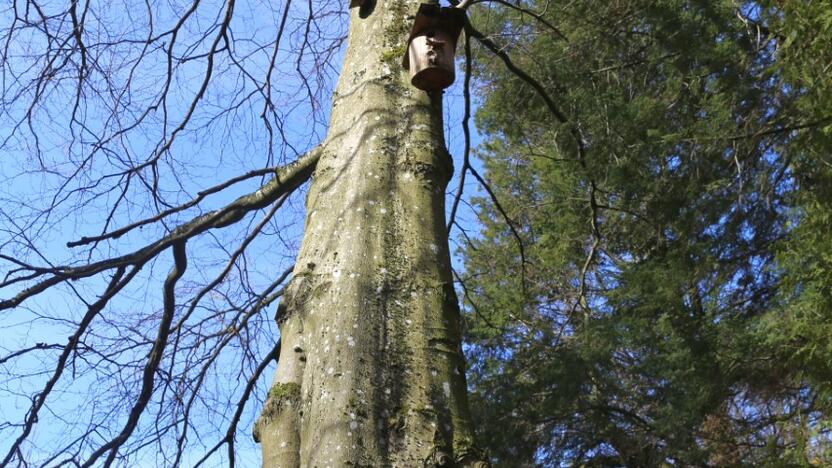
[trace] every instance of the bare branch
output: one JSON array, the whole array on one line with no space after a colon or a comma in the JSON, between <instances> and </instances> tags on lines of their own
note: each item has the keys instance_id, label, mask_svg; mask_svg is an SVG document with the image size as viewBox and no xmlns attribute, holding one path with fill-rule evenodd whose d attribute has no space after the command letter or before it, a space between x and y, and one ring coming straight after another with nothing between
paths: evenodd
<instances>
[{"instance_id":1,"label":"bare branch","mask_svg":"<svg viewBox=\"0 0 832 468\"><path fill-rule=\"evenodd\" d=\"M131 411L123 429L119 435L96 450L81 467L90 467L100 456L109 451L105 466L110 467L119 449L136 428L139 418L150 400L154 386L154 377L163 356L163 351L167 344L170 327L174 315L175 305L175 287L177 282L183 275L187 267L186 240L182 239L172 243L174 266L165 281L163 289L164 306L162 318L159 325L157 336L148 356L142 379L141 392Z\"/></svg>"},{"instance_id":2,"label":"bare branch","mask_svg":"<svg viewBox=\"0 0 832 468\"><path fill-rule=\"evenodd\" d=\"M69 279L78 279L88 277L110 269L133 265L143 264L174 243L182 240L186 240L210 229L225 227L238 221L251 211L263 208L277 199L292 192L311 176L320 154L320 150L316 148L294 162L279 169L272 180L256 191L240 197L224 207L197 217L173 230L170 234L140 249L125 255L77 267L60 267L45 269L38 269L32 276L53 275L39 283L24 290L12 298L0 302L0 310L16 307L29 298L53 286ZM0 283L0 287L15 283L18 279L12 279Z\"/></svg>"},{"instance_id":3,"label":"bare branch","mask_svg":"<svg viewBox=\"0 0 832 468\"><path fill-rule=\"evenodd\" d=\"M139 271L142 265L138 265L125 275L126 267L119 267L104 292L98 300L90 306L77 328L75 333L70 337L55 366L53 374L40 393L34 396L32 405L26 416L23 426L23 432L14 442L0 465L7 466L13 457L19 453L21 445L31 431L38 419L38 415L47 398L65 370L67 361L75 349L81 337L86 331L92 321L104 308L107 304Z\"/></svg>"},{"instance_id":4,"label":"bare branch","mask_svg":"<svg viewBox=\"0 0 832 468\"><path fill-rule=\"evenodd\" d=\"M470 166L470 158L471 140L470 127L471 105L470 93L471 63L472 57L470 41L470 37L467 33L465 36L465 70L463 84L464 111L462 122L464 141L463 165L460 174L460 179L458 189L453 202L447 225L447 230L450 234L451 229L455 222L455 218L458 206L463 194L466 176Z\"/></svg>"}]
</instances>

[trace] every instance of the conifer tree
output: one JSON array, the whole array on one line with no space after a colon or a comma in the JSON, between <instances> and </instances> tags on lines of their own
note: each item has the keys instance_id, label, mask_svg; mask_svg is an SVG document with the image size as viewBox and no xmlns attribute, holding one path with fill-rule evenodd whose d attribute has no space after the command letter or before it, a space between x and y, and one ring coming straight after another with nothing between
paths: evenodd
<instances>
[{"instance_id":1,"label":"conifer tree","mask_svg":"<svg viewBox=\"0 0 832 468\"><path fill-rule=\"evenodd\" d=\"M495 198L484 193L477 203L484 228L464 241L466 306L477 425L500 464L622 466L739 466L775 462L822 465L830 462L828 387L830 307L828 301L829 272L828 131L830 125L828 72L829 8L817 2L636 1L503 4L476 23L490 26L481 33L496 38L474 55L482 105L475 117L488 138L478 150ZM489 56L488 50L501 50L505 56Z\"/></svg>"}]
</instances>

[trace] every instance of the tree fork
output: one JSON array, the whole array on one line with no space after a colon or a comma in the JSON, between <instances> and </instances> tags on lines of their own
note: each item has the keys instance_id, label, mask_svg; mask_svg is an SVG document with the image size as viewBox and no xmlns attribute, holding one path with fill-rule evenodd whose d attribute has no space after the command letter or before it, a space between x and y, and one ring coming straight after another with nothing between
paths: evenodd
<instances>
[{"instance_id":1,"label":"tree fork","mask_svg":"<svg viewBox=\"0 0 832 468\"><path fill-rule=\"evenodd\" d=\"M441 93L428 94L413 87L399 62L406 49L410 23L407 17L418 11L418 0L384 0L351 10L349 38L342 71L333 98L330 127L308 193L305 233L292 279L277 313L282 336L279 363L272 389L254 432L263 450L264 467L329 466L486 466L485 460L475 448L467 401L458 306L453 286L445 220L445 190L454 170L443 137Z\"/></svg>"}]
</instances>

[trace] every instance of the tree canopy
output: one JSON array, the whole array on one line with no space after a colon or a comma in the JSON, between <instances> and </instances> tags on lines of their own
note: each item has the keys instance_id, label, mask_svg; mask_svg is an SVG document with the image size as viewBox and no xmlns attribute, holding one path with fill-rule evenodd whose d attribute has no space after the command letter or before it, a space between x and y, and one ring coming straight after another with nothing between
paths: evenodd
<instances>
[{"instance_id":1,"label":"tree canopy","mask_svg":"<svg viewBox=\"0 0 832 468\"><path fill-rule=\"evenodd\" d=\"M831 82L829 78L832 11L826 2L636 1L493 2L494 8L472 14L492 42L476 51L475 78L479 80L477 122L486 138L476 150L494 195L475 199L483 228L463 240L465 294L474 399L483 440L501 465L596 466L727 466L769 464L825 465L832 462L830 439L830 256ZM511 70L504 59L486 55L487 48L498 48L522 74Z\"/></svg>"}]
</instances>

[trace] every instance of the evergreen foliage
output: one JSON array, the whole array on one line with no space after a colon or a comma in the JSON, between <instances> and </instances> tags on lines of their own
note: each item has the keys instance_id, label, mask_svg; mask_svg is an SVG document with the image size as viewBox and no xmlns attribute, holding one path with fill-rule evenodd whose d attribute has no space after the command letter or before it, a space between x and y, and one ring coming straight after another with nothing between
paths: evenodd
<instances>
[{"instance_id":1,"label":"evergreen foliage","mask_svg":"<svg viewBox=\"0 0 832 468\"><path fill-rule=\"evenodd\" d=\"M475 198L483 226L478 236L465 240L465 307L473 403L483 444L499 466L539 465L548 466L827 466L832 463L830 428L832 413L832 124L832 8L827 1L760 2L672 0L562 1L508 2L472 7L472 21L510 55L513 62L541 83L570 120L560 124L538 93L497 59L476 51L475 72L482 105L475 118L486 139L477 150L491 186L522 238L526 261L523 265L516 238L489 197Z\"/></svg>"}]
</instances>

